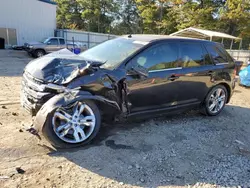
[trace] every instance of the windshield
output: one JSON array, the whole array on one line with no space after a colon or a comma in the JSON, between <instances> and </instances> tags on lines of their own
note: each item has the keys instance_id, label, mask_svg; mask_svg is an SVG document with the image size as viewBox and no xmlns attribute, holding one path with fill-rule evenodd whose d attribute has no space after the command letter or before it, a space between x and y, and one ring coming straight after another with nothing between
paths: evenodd
<instances>
[{"instance_id":1,"label":"windshield","mask_svg":"<svg viewBox=\"0 0 250 188\"><path fill-rule=\"evenodd\" d=\"M128 57L133 53L139 49L146 44L140 42L129 39L123 38L118 38L111 40L107 41L88 50L80 54L80 56L88 60L101 62L105 64L100 67L108 69L113 69L117 67L122 61Z\"/></svg>"},{"instance_id":2,"label":"windshield","mask_svg":"<svg viewBox=\"0 0 250 188\"><path fill-rule=\"evenodd\" d=\"M47 38L43 40L43 43L46 44L50 39L51 38Z\"/></svg>"}]
</instances>

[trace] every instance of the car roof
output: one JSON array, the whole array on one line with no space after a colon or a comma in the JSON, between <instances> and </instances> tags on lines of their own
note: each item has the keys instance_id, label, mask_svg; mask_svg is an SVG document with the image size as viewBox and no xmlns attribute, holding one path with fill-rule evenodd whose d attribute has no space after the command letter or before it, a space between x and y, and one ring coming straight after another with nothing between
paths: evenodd
<instances>
[{"instance_id":1,"label":"car roof","mask_svg":"<svg viewBox=\"0 0 250 188\"><path fill-rule=\"evenodd\" d=\"M192 42L190 41L202 42L206 43L207 42L211 43L215 43L215 42L202 39L192 38L175 36L163 35L159 35L143 34L131 34L127 35L123 35L122 37L124 38L131 39L137 41L148 42L150 43L155 41L170 40L176 40L187 41Z\"/></svg>"}]
</instances>

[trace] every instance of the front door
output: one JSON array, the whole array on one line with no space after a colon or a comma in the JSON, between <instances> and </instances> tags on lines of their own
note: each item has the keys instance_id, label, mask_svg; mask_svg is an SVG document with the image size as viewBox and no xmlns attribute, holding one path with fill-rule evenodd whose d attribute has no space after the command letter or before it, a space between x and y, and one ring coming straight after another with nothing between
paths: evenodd
<instances>
[{"instance_id":1,"label":"front door","mask_svg":"<svg viewBox=\"0 0 250 188\"><path fill-rule=\"evenodd\" d=\"M129 93L128 94L128 99L131 104L131 110L132 112L152 109L156 109L170 107L178 104L179 96L180 84L178 75L181 74L182 68L177 65L179 64L178 57L178 44L170 42L165 42L150 47L139 54L135 57L127 64L126 69L128 70L135 65L138 64L148 69L149 73L148 77L145 77L137 75L131 76L127 74L127 80Z\"/></svg>"},{"instance_id":2,"label":"front door","mask_svg":"<svg viewBox=\"0 0 250 188\"><path fill-rule=\"evenodd\" d=\"M47 46L45 48L46 52L54 52L60 50L59 42L57 38L52 38L47 42Z\"/></svg>"}]
</instances>

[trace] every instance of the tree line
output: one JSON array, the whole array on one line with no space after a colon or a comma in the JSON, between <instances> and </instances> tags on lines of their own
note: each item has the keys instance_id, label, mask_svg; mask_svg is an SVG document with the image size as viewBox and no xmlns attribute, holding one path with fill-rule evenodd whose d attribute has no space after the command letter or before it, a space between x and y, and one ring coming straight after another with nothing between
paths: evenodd
<instances>
[{"instance_id":1,"label":"tree line","mask_svg":"<svg viewBox=\"0 0 250 188\"><path fill-rule=\"evenodd\" d=\"M155 34L169 34L188 27L195 27L223 32L243 38L243 47L248 49L250 40L250 0L56 0L58 6L57 9L57 28L82 30L94 32L107 33L118 35L134 33Z\"/></svg>"}]
</instances>

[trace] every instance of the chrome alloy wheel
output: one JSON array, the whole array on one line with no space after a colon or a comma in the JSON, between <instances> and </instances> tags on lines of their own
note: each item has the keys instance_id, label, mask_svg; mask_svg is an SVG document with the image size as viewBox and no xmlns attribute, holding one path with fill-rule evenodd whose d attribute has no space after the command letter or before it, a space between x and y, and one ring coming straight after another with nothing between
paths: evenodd
<instances>
[{"instance_id":1,"label":"chrome alloy wheel","mask_svg":"<svg viewBox=\"0 0 250 188\"><path fill-rule=\"evenodd\" d=\"M88 105L83 103L78 102L75 104L66 111L66 109L58 108L55 112L52 119L52 123L53 129L57 136L62 140L68 143L74 143L74 144L82 142L86 140L93 133L96 123L96 119L94 114L92 110Z\"/></svg>"},{"instance_id":2,"label":"chrome alloy wheel","mask_svg":"<svg viewBox=\"0 0 250 188\"><path fill-rule=\"evenodd\" d=\"M220 111L223 107L225 103L226 98L226 94L224 90L222 88L218 88L216 89L215 89L213 93L211 95L208 101L208 108L210 112L214 114Z\"/></svg>"}]
</instances>

